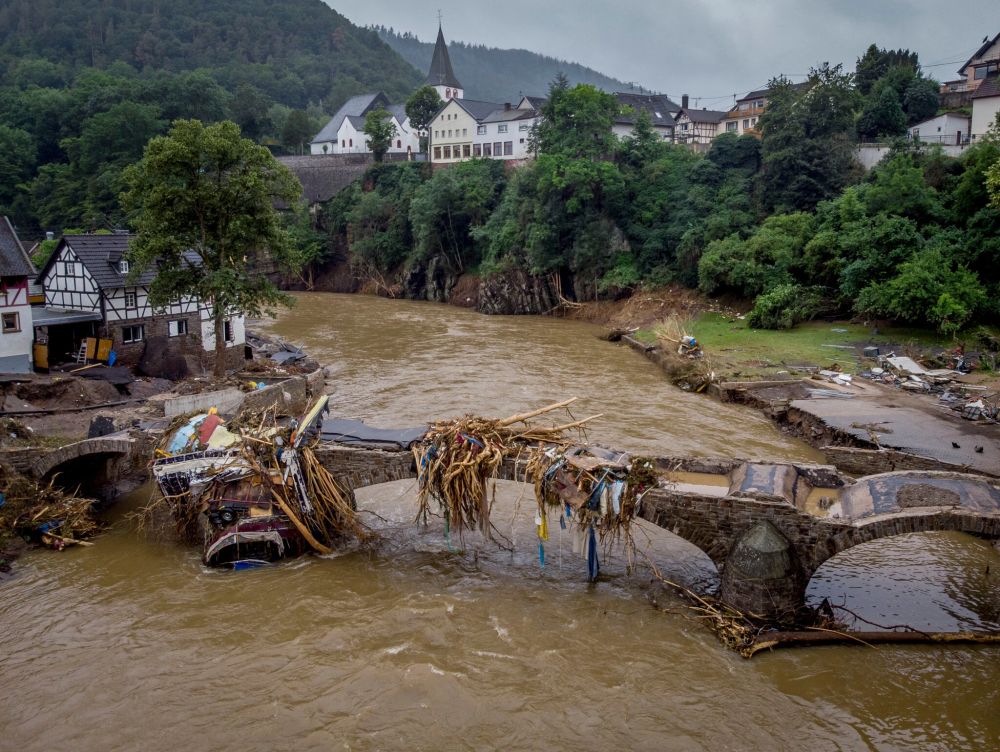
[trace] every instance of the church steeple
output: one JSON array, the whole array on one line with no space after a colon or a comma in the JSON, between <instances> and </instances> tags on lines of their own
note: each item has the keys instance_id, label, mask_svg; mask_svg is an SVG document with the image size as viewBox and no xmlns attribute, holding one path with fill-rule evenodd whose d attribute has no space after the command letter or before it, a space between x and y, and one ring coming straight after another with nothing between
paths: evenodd
<instances>
[{"instance_id":1,"label":"church steeple","mask_svg":"<svg viewBox=\"0 0 1000 752\"><path fill-rule=\"evenodd\" d=\"M439 23L439 29L430 67L425 83L435 88L442 99L447 100L454 98L462 99L463 89L453 70L441 25Z\"/></svg>"}]
</instances>

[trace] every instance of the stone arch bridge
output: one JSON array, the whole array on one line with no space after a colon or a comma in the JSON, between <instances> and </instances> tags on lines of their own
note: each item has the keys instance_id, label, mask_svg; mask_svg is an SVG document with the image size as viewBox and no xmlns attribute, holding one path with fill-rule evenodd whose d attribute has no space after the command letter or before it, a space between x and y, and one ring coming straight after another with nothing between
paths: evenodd
<instances>
[{"instance_id":1,"label":"stone arch bridge","mask_svg":"<svg viewBox=\"0 0 1000 752\"><path fill-rule=\"evenodd\" d=\"M937 531L958 531L995 541L1000 539L1000 480L953 473L910 471L869 476L850 482L830 466L659 457L655 462L661 478L660 486L644 494L638 516L687 540L710 556L721 574L720 598L741 611L779 620L803 607L807 584L821 564L841 552L859 544L901 534ZM326 444L321 444L316 453L328 470L357 488L417 477L411 452ZM506 461L500 478L524 482L524 466Z\"/></svg>"}]
</instances>

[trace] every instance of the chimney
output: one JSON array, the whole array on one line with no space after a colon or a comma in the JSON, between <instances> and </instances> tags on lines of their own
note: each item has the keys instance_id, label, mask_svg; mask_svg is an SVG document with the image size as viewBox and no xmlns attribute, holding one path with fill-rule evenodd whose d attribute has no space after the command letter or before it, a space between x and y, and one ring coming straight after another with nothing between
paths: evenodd
<instances>
[{"instance_id":1,"label":"chimney","mask_svg":"<svg viewBox=\"0 0 1000 752\"><path fill-rule=\"evenodd\" d=\"M683 94L685 95L682 95L682 100L681 104L683 109L687 109L689 105L689 98L687 94Z\"/></svg>"},{"instance_id":2,"label":"chimney","mask_svg":"<svg viewBox=\"0 0 1000 752\"><path fill-rule=\"evenodd\" d=\"M512 105L509 101L504 104L504 109L505 111L509 111L512 109Z\"/></svg>"}]
</instances>

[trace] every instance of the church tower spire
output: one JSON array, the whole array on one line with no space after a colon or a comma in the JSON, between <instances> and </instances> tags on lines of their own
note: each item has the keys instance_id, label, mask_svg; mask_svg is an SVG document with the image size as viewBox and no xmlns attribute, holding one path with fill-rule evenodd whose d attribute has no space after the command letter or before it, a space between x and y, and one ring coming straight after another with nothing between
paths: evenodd
<instances>
[{"instance_id":1,"label":"church tower spire","mask_svg":"<svg viewBox=\"0 0 1000 752\"><path fill-rule=\"evenodd\" d=\"M443 100L447 101L453 98L459 99L463 98L463 88L454 73L450 59L442 28L439 21L439 29L430 67L425 83L435 88Z\"/></svg>"}]
</instances>

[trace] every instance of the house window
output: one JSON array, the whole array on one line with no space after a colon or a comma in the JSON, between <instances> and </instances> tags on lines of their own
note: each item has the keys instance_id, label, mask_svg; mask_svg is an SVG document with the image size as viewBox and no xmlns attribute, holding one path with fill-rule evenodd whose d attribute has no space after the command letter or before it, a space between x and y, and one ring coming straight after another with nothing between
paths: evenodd
<instances>
[{"instance_id":1,"label":"house window","mask_svg":"<svg viewBox=\"0 0 1000 752\"><path fill-rule=\"evenodd\" d=\"M527 124L522 124L520 125L519 126L519 131L524 132L529 131L531 127Z\"/></svg>"},{"instance_id":2,"label":"house window","mask_svg":"<svg viewBox=\"0 0 1000 752\"><path fill-rule=\"evenodd\" d=\"M492 147L491 143L484 143L482 146L482 155L485 157L492 157Z\"/></svg>"},{"instance_id":3,"label":"house window","mask_svg":"<svg viewBox=\"0 0 1000 752\"><path fill-rule=\"evenodd\" d=\"M342 140L342 148L345 147L346 147L346 140Z\"/></svg>"},{"instance_id":4,"label":"house window","mask_svg":"<svg viewBox=\"0 0 1000 752\"><path fill-rule=\"evenodd\" d=\"M188 334L188 322L185 318L178 320L172 320L168 322L168 337L175 337Z\"/></svg>"},{"instance_id":5,"label":"house window","mask_svg":"<svg viewBox=\"0 0 1000 752\"><path fill-rule=\"evenodd\" d=\"M441 158L441 147L437 146L436 145L433 149L433 156L435 160L440 160Z\"/></svg>"},{"instance_id":6,"label":"house window","mask_svg":"<svg viewBox=\"0 0 1000 752\"><path fill-rule=\"evenodd\" d=\"M234 342L234 333L232 324L231 320L224 320L224 341L229 342Z\"/></svg>"},{"instance_id":7,"label":"house window","mask_svg":"<svg viewBox=\"0 0 1000 752\"><path fill-rule=\"evenodd\" d=\"M503 152L505 156L513 156L513 141L508 141L504 143L504 152Z\"/></svg>"},{"instance_id":8,"label":"house window","mask_svg":"<svg viewBox=\"0 0 1000 752\"><path fill-rule=\"evenodd\" d=\"M125 275L129 274L129 261L125 259L119 260L119 270L120 274Z\"/></svg>"},{"instance_id":9,"label":"house window","mask_svg":"<svg viewBox=\"0 0 1000 752\"><path fill-rule=\"evenodd\" d=\"M353 139L349 139L349 146L352 147L353 147Z\"/></svg>"},{"instance_id":10,"label":"house window","mask_svg":"<svg viewBox=\"0 0 1000 752\"><path fill-rule=\"evenodd\" d=\"M726 123L726 132L733 132L737 131L738 125L737 121L730 121Z\"/></svg>"},{"instance_id":11,"label":"house window","mask_svg":"<svg viewBox=\"0 0 1000 752\"><path fill-rule=\"evenodd\" d=\"M487 131L487 127L484 125L480 125L478 126L477 127L477 135L485 135Z\"/></svg>"},{"instance_id":12,"label":"house window","mask_svg":"<svg viewBox=\"0 0 1000 752\"><path fill-rule=\"evenodd\" d=\"M447 160L452 158L452 149L450 145L444 146L443 158Z\"/></svg>"},{"instance_id":13,"label":"house window","mask_svg":"<svg viewBox=\"0 0 1000 752\"><path fill-rule=\"evenodd\" d=\"M506 124L500 124L497 128L497 132L500 133L507 133L508 131L508 125Z\"/></svg>"},{"instance_id":14,"label":"house window","mask_svg":"<svg viewBox=\"0 0 1000 752\"><path fill-rule=\"evenodd\" d=\"M463 137L466 136L467 136L467 129L463 127L462 132Z\"/></svg>"},{"instance_id":15,"label":"house window","mask_svg":"<svg viewBox=\"0 0 1000 752\"><path fill-rule=\"evenodd\" d=\"M473 144L473 155L478 158L482 156L482 148L481 144Z\"/></svg>"},{"instance_id":16,"label":"house window","mask_svg":"<svg viewBox=\"0 0 1000 752\"><path fill-rule=\"evenodd\" d=\"M500 156L502 153L502 142L493 142L493 152L494 156Z\"/></svg>"},{"instance_id":17,"label":"house window","mask_svg":"<svg viewBox=\"0 0 1000 752\"><path fill-rule=\"evenodd\" d=\"M520 138L519 141L519 143L523 144L525 143L525 139L524 138Z\"/></svg>"},{"instance_id":18,"label":"house window","mask_svg":"<svg viewBox=\"0 0 1000 752\"><path fill-rule=\"evenodd\" d=\"M124 295L125 303L125 307L128 309L133 309L137 308L137 296L136 292L132 291L126 291Z\"/></svg>"},{"instance_id":19,"label":"house window","mask_svg":"<svg viewBox=\"0 0 1000 752\"><path fill-rule=\"evenodd\" d=\"M144 338L144 325L134 325L132 326L126 326L122 328L122 342L126 344L142 342Z\"/></svg>"},{"instance_id":20,"label":"house window","mask_svg":"<svg viewBox=\"0 0 1000 752\"><path fill-rule=\"evenodd\" d=\"M2 313L2 333L12 333L21 331L20 327L19 314L18 312L14 312L10 313Z\"/></svg>"},{"instance_id":21,"label":"house window","mask_svg":"<svg viewBox=\"0 0 1000 752\"><path fill-rule=\"evenodd\" d=\"M464 144L462 148L464 158L468 158L471 156L471 152L470 145L468 144Z\"/></svg>"},{"instance_id":22,"label":"house window","mask_svg":"<svg viewBox=\"0 0 1000 752\"><path fill-rule=\"evenodd\" d=\"M755 127L757 123L757 118L752 118L751 121L751 127Z\"/></svg>"},{"instance_id":23,"label":"house window","mask_svg":"<svg viewBox=\"0 0 1000 752\"><path fill-rule=\"evenodd\" d=\"M401 148L401 140L397 139L396 143L396 147L397 149Z\"/></svg>"},{"instance_id":24,"label":"house window","mask_svg":"<svg viewBox=\"0 0 1000 752\"><path fill-rule=\"evenodd\" d=\"M765 103L764 100L760 99L762 100L756 100L753 105L757 108L763 108Z\"/></svg>"},{"instance_id":25,"label":"house window","mask_svg":"<svg viewBox=\"0 0 1000 752\"><path fill-rule=\"evenodd\" d=\"M743 122L743 128L746 129L750 127L750 124L749 119L744 119Z\"/></svg>"}]
</instances>

